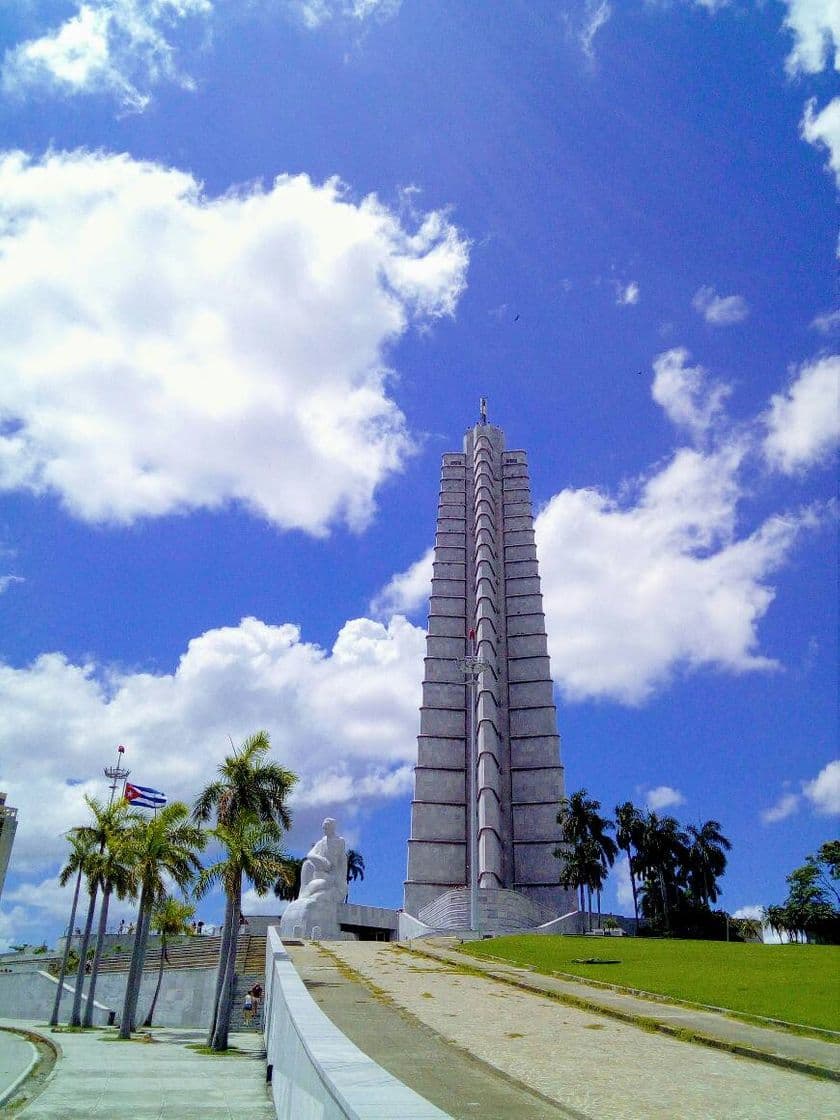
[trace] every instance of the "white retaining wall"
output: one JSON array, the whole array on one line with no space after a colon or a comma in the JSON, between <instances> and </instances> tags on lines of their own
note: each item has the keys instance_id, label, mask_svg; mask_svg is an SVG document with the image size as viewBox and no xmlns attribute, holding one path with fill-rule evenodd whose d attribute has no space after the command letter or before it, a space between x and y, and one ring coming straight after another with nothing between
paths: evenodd
<instances>
[{"instance_id":1,"label":"white retaining wall","mask_svg":"<svg viewBox=\"0 0 840 1120\"><path fill-rule=\"evenodd\" d=\"M215 985L215 968L165 970L153 1025L181 1027L201 1027L209 1025ZM13 970L0 972L0 1018L48 1019L51 1014L58 980L34 966L28 969L22 966ZM109 1009L116 1011L118 1020L123 1003L127 972L100 973L97 983L95 1004L102 1008L94 1011L94 1023L107 1024ZM157 970L144 971L138 1006L138 1016L145 1016L150 1005L157 978ZM72 1007L75 973L67 979L61 1005L61 1021L66 1021Z\"/></svg>"},{"instance_id":2,"label":"white retaining wall","mask_svg":"<svg viewBox=\"0 0 840 1120\"><path fill-rule=\"evenodd\" d=\"M276 928L269 928L267 936L265 994L265 1030L267 1061L272 1070L272 1091L278 1120L380 1120L384 1118L409 1117L413 1120L452 1120L448 1116L380 1067L359 1049L332 1023L311 998L287 954Z\"/></svg>"}]
</instances>

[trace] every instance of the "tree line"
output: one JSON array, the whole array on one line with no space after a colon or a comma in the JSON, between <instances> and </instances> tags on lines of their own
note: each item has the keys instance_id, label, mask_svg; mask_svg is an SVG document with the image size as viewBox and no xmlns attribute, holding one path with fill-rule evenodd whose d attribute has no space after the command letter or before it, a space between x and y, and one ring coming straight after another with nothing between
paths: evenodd
<instances>
[{"instance_id":1,"label":"tree line","mask_svg":"<svg viewBox=\"0 0 840 1120\"><path fill-rule=\"evenodd\" d=\"M90 1026L111 898L138 900L134 939L120 1022L119 1037L128 1039L138 1024L138 1002L149 936L153 927L161 936L161 958L154 998L141 1025L150 1025L161 983L167 938L185 931L195 908L186 900L189 890L199 900L218 884L224 889L225 903L212 1013L206 1044L215 1051L228 1049L243 882L250 882L260 894L281 883L287 887L294 881L295 867L282 845L283 834L292 824L287 800L298 778L293 772L266 758L271 745L267 733L261 731L249 737L219 765L219 777L202 791L191 810L185 802L173 801L150 816L132 810L123 798L108 805L86 796L91 822L69 830L69 855L59 877L63 886L76 877L67 936L50 1024L57 1025L82 886L86 885L86 916L78 952L77 974L69 1026ZM85 1008L82 1015L82 997L97 905L99 912ZM204 867L199 857L211 839L222 851L219 859ZM181 900L168 895L167 882L174 883L183 896Z\"/></svg>"},{"instance_id":2,"label":"tree line","mask_svg":"<svg viewBox=\"0 0 840 1120\"><path fill-rule=\"evenodd\" d=\"M786 878L788 893L784 903L765 907L764 920L777 935L785 935L793 942L804 941L832 944L840 944L840 890L834 884L840 885L840 840L831 840L822 844L815 855L808 855L803 865L793 870Z\"/></svg>"},{"instance_id":3,"label":"tree line","mask_svg":"<svg viewBox=\"0 0 840 1120\"><path fill-rule=\"evenodd\" d=\"M578 890L580 910L588 914L589 929L593 928L593 895L596 899L599 919L601 891L620 850L627 855L635 916L638 932L693 937L721 936L723 915L714 913L710 907L719 897L719 881L725 871L730 844L716 819L684 827L672 816L643 811L628 800L616 806L614 821L602 815L600 802L581 789L562 800L557 820L561 828L561 844L553 853L562 863L559 884Z\"/></svg>"}]
</instances>

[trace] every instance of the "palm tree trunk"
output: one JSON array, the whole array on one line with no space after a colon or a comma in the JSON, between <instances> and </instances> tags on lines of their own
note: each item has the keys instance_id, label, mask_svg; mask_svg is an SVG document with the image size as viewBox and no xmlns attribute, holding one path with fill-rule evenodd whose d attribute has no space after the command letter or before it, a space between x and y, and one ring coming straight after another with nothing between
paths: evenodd
<instances>
[{"instance_id":1,"label":"palm tree trunk","mask_svg":"<svg viewBox=\"0 0 840 1120\"><path fill-rule=\"evenodd\" d=\"M592 894L591 887L587 886L588 917L588 928L591 933L592 930Z\"/></svg>"},{"instance_id":2,"label":"palm tree trunk","mask_svg":"<svg viewBox=\"0 0 840 1120\"><path fill-rule=\"evenodd\" d=\"M601 891L600 888L597 892L597 901L598 923L598 928L600 929L602 924L601 919Z\"/></svg>"},{"instance_id":3,"label":"palm tree trunk","mask_svg":"<svg viewBox=\"0 0 840 1120\"><path fill-rule=\"evenodd\" d=\"M80 958L77 973L76 986L69 1025L75 1027L81 1026L81 1006L85 976L86 958L95 911L98 884L94 882L89 889L89 903L81 945L79 950Z\"/></svg>"},{"instance_id":4,"label":"palm tree trunk","mask_svg":"<svg viewBox=\"0 0 840 1120\"><path fill-rule=\"evenodd\" d=\"M638 906L637 887L635 875L633 870L632 859L628 854L630 878L634 909L634 915L637 927L639 919Z\"/></svg>"},{"instance_id":5,"label":"palm tree trunk","mask_svg":"<svg viewBox=\"0 0 840 1120\"><path fill-rule=\"evenodd\" d=\"M235 894L232 900L232 931L224 980L220 996L215 1029L211 1048L215 1051L227 1050L231 1016L232 1012L236 957L238 946L238 922L241 906L241 875L234 887Z\"/></svg>"},{"instance_id":6,"label":"palm tree trunk","mask_svg":"<svg viewBox=\"0 0 840 1120\"><path fill-rule=\"evenodd\" d=\"M82 1024L86 1027L92 1026L93 1004L100 962L105 938L109 905L112 889L110 882L106 882L104 887L97 933L97 937L88 990L88 996Z\"/></svg>"},{"instance_id":7,"label":"palm tree trunk","mask_svg":"<svg viewBox=\"0 0 840 1120\"><path fill-rule=\"evenodd\" d=\"M147 887L144 882L141 892L138 913L138 918L134 941L130 966L125 989L119 1037L123 1039L128 1039L131 1033L139 989L142 978L142 967L145 950L143 935L143 930L148 893Z\"/></svg>"},{"instance_id":8,"label":"palm tree trunk","mask_svg":"<svg viewBox=\"0 0 840 1120\"><path fill-rule=\"evenodd\" d=\"M233 902L229 893L226 897L225 911L222 928L219 958L211 1017L207 1040L207 1046L212 1046L218 1015L220 999L226 971L233 926Z\"/></svg>"},{"instance_id":9,"label":"palm tree trunk","mask_svg":"<svg viewBox=\"0 0 840 1120\"><path fill-rule=\"evenodd\" d=\"M161 940L160 962L156 986L150 1008L143 1022L143 1027L151 1027L156 1006L161 986L166 956L166 935L162 932Z\"/></svg>"},{"instance_id":10,"label":"palm tree trunk","mask_svg":"<svg viewBox=\"0 0 840 1120\"><path fill-rule=\"evenodd\" d=\"M82 878L82 869L79 868L76 881L70 915L69 926L58 981L57 990L52 1013L48 1024L53 1027L58 1025L60 1007L70 950L72 946L73 932L75 927L76 913Z\"/></svg>"}]
</instances>

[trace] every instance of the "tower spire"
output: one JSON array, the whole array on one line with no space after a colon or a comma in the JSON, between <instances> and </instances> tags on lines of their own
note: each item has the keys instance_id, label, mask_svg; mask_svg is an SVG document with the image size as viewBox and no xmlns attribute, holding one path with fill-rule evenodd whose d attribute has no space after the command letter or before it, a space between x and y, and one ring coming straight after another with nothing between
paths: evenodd
<instances>
[{"instance_id":1,"label":"tower spire","mask_svg":"<svg viewBox=\"0 0 840 1120\"><path fill-rule=\"evenodd\" d=\"M487 401L485 397L480 397L480 422L483 426L487 424Z\"/></svg>"}]
</instances>

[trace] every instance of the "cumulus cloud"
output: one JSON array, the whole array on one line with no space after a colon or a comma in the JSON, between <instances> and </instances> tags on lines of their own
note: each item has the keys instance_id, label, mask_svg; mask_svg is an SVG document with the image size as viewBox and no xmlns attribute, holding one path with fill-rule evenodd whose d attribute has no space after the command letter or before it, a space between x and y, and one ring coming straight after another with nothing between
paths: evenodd
<instances>
[{"instance_id":1,"label":"cumulus cloud","mask_svg":"<svg viewBox=\"0 0 840 1120\"><path fill-rule=\"evenodd\" d=\"M827 66L833 65L835 69L840 69L840 57L837 52L840 45L840 6L836 0L783 0L788 10L782 26L793 35L794 45L786 61L786 69L791 76L799 73L812 74L819 73Z\"/></svg>"},{"instance_id":2,"label":"cumulus cloud","mask_svg":"<svg viewBox=\"0 0 840 1120\"><path fill-rule=\"evenodd\" d=\"M797 812L799 807L800 799L798 795L793 793L786 793L781 796L773 806L761 812L760 816L763 823L768 824L776 823L787 818Z\"/></svg>"},{"instance_id":3,"label":"cumulus cloud","mask_svg":"<svg viewBox=\"0 0 840 1120\"><path fill-rule=\"evenodd\" d=\"M692 305L697 312L702 315L706 322L714 326L726 326L736 324L744 320L749 315L749 308L745 299L742 295L719 296L714 288L710 286L702 286L693 297Z\"/></svg>"},{"instance_id":4,"label":"cumulus cloud","mask_svg":"<svg viewBox=\"0 0 840 1120\"><path fill-rule=\"evenodd\" d=\"M0 784L20 813L14 852L14 871L30 874L54 866L63 854L62 833L85 817L84 793L105 794L100 768L111 760L116 743L124 743L133 779L190 802L214 774L215 767L229 747L228 734L237 743L260 726L271 733L274 756L301 776L293 804L308 841L314 814L398 796L410 788L425 647L425 631L396 616L386 624L363 618L347 621L329 651L304 640L295 624L271 625L251 617L237 625L211 630L192 640L173 672L156 674L94 664L74 664L58 653L45 654L23 669L0 663L0 704L5 715L0 730Z\"/></svg>"},{"instance_id":5,"label":"cumulus cloud","mask_svg":"<svg viewBox=\"0 0 840 1120\"><path fill-rule=\"evenodd\" d=\"M130 522L134 519L237 502L280 526L321 534L336 520L361 529L373 514L375 489L413 450L401 413L389 396L386 351L410 326L452 315L464 285L469 246L441 211L432 211L409 228L373 195L356 202L336 179L317 186L305 175L279 177L268 187L253 185L210 198L191 175L130 157L79 152L50 154L39 162L13 152L0 159L0 311L6 323L0 339L0 488L57 494L68 512L89 522Z\"/></svg>"},{"instance_id":6,"label":"cumulus cloud","mask_svg":"<svg viewBox=\"0 0 840 1120\"><path fill-rule=\"evenodd\" d=\"M633 281L625 285L619 283L616 287L616 303L620 306L632 306L638 304L640 297L640 289L637 282Z\"/></svg>"},{"instance_id":7,"label":"cumulus cloud","mask_svg":"<svg viewBox=\"0 0 840 1120\"><path fill-rule=\"evenodd\" d=\"M632 910L633 906L633 896L630 872L629 861L626 855L622 855L616 860L613 870L615 876L617 901L620 907Z\"/></svg>"},{"instance_id":8,"label":"cumulus cloud","mask_svg":"<svg viewBox=\"0 0 840 1120\"><path fill-rule=\"evenodd\" d=\"M829 762L812 780L801 780L800 785L801 793L789 791L783 793L774 805L759 814L763 824L772 824L793 816L803 807L809 807L818 815L831 816L840 814L840 759Z\"/></svg>"},{"instance_id":9,"label":"cumulus cloud","mask_svg":"<svg viewBox=\"0 0 840 1120\"><path fill-rule=\"evenodd\" d=\"M0 595L11 586L17 583L21 583L25 582L24 578L13 574L8 574L0 576Z\"/></svg>"},{"instance_id":10,"label":"cumulus cloud","mask_svg":"<svg viewBox=\"0 0 840 1120\"><path fill-rule=\"evenodd\" d=\"M433 567L434 549L430 548L404 572L396 573L372 601L370 607L371 612L376 617L384 617L395 613L412 615L427 604L430 596Z\"/></svg>"},{"instance_id":11,"label":"cumulus cloud","mask_svg":"<svg viewBox=\"0 0 840 1120\"><path fill-rule=\"evenodd\" d=\"M171 82L192 89L192 81L178 69L170 36L172 28L191 18L208 16L213 9L209 0L92 0L78 4L74 14L41 36L21 43L6 53L2 67L2 84L6 94L20 94L37 88L65 95L88 94L113 95L123 108L130 111L143 111L150 101L150 88L162 82Z\"/></svg>"},{"instance_id":12,"label":"cumulus cloud","mask_svg":"<svg viewBox=\"0 0 840 1120\"><path fill-rule=\"evenodd\" d=\"M819 358L799 368L785 393L772 395L768 412L763 417L767 432L764 442L764 452L769 463L776 469L788 475L825 460L831 453L840 439L840 356L832 355Z\"/></svg>"},{"instance_id":13,"label":"cumulus cloud","mask_svg":"<svg viewBox=\"0 0 840 1120\"><path fill-rule=\"evenodd\" d=\"M731 392L731 387L721 382L711 382L702 366L691 367L687 364L691 356L685 348L674 348L660 355L654 362L653 397L675 425L688 429L696 439L701 439L722 415L724 402Z\"/></svg>"},{"instance_id":14,"label":"cumulus cloud","mask_svg":"<svg viewBox=\"0 0 840 1120\"><path fill-rule=\"evenodd\" d=\"M840 188L840 97L836 97L825 106L819 113L815 112L816 99L812 97L806 105L801 125L802 138L813 145L825 148L829 156L829 167L834 174L838 188Z\"/></svg>"},{"instance_id":15,"label":"cumulus cloud","mask_svg":"<svg viewBox=\"0 0 840 1120\"><path fill-rule=\"evenodd\" d=\"M736 475L742 454L735 446L705 455L684 447L622 502L595 489L566 490L553 497L535 521L553 673L565 696L572 700L608 697L629 704L641 704L679 668L710 666L737 673L776 668L776 662L760 653L757 626L775 596L766 578L785 561L802 527L812 521L808 514L772 516L746 537L736 535L736 514L740 491Z\"/></svg>"},{"instance_id":16,"label":"cumulus cloud","mask_svg":"<svg viewBox=\"0 0 840 1120\"><path fill-rule=\"evenodd\" d=\"M679 791L666 785L661 785L647 791L645 795L645 804L649 810L656 812L666 808L679 806L685 802L685 796Z\"/></svg>"},{"instance_id":17,"label":"cumulus cloud","mask_svg":"<svg viewBox=\"0 0 840 1120\"><path fill-rule=\"evenodd\" d=\"M840 759L827 763L814 780L803 783L803 793L818 814L823 815L840 815Z\"/></svg>"},{"instance_id":18,"label":"cumulus cloud","mask_svg":"<svg viewBox=\"0 0 840 1120\"><path fill-rule=\"evenodd\" d=\"M824 334L830 334L840 330L840 309L818 315L811 321L811 327L819 331Z\"/></svg>"}]
</instances>

